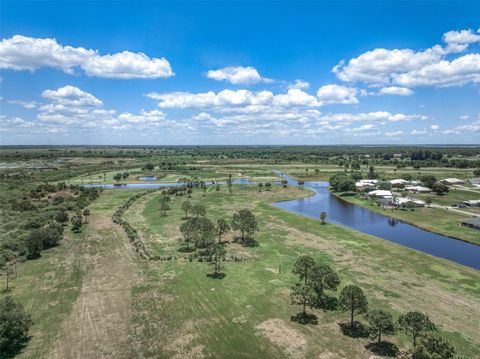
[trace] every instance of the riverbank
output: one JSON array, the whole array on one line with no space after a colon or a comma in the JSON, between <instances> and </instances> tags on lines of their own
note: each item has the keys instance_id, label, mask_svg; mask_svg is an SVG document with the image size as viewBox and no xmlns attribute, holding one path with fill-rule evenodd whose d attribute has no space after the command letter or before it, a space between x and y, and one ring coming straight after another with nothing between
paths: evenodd
<instances>
[{"instance_id":1,"label":"riverbank","mask_svg":"<svg viewBox=\"0 0 480 359\"><path fill-rule=\"evenodd\" d=\"M341 194L331 191L332 194L343 201L366 208L376 213L396 219L430 232L435 233L459 240L477 245L480 245L480 231L473 229L464 227L460 225L460 221L468 216L446 210L442 208L427 207L404 210L400 209L390 209L379 206L371 201L362 199L357 195L349 195L345 196Z\"/></svg>"}]
</instances>

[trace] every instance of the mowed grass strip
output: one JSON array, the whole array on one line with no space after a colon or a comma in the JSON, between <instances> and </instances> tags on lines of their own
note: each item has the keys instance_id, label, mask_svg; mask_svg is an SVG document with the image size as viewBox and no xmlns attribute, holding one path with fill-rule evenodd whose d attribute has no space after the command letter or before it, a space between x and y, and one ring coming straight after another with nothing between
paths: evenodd
<instances>
[{"instance_id":1,"label":"mowed grass strip","mask_svg":"<svg viewBox=\"0 0 480 359\"><path fill-rule=\"evenodd\" d=\"M244 248L234 244L227 244L228 254L244 255L246 260L242 262L225 262L225 279L212 279L206 276L211 270L208 264L183 260L144 263L145 283L134 288L133 325L136 329L132 339L142 355L146 357L195 357L286 357L369 358L373 354L364 348L370 340L363 338L355 339L342 335L339 324L348 321L348 315L335 311L326 312L314 310L319 319L318 325L303 326L291 321L290 317L298 313L300 308L289 304L289 289L296 280L290 272L295 259L303 252L334 265L344 285L355 282L366 291L371 307L386 309L397 317L402 311L415 310L426 312L457 347L459 352L475 357L480 355L477 319L480 315L480 276L478 271L440 259L370 236L331 224L323 226L318 221L306 218L272 207L270 202L303 196L309 192L296 188L283 189L276 185L271 192L259 192L257 186L233 186L232 195L224 185L220 191L209 191L204 198L201 191L194 191L192 202L204 204L209 219L228 218L238 209L250 208L259 222L260 232L255 236L259 243L258 247ZM158 204L160 193L145 196L125 214L127 220L138 227L143 237L158 253L175 255L180 235L178 228L185 214L179 209L186 197L172 197L171 210L166 217L161 216ZM409 348L409 341L403 335L388 339L403 349ZM232 240L232 233L226 239Z\"/></svg>"}]
</instances>

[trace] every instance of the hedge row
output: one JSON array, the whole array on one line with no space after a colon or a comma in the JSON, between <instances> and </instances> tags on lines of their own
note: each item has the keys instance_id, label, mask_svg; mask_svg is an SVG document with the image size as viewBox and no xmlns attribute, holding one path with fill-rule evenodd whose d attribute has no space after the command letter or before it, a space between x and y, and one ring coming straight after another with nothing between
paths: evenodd
<instances>
[{"instance_id":1,"label":"hedge row","mask_svg":"<svg viewBox=\"0 0 480 359\"><path fill-rule=\"evenodd\" d=\"M155 259L150 254L146 248L139 235L136 229L128 222L121 217L127 209L136 201L140 198L148 194L149 194L159 190L155 189L139 193L129 198L122 206L118 208L112 216L113 222L122 226L125 231L137 254L144 259L149 260Z\"/></svg>"}]
</instances>

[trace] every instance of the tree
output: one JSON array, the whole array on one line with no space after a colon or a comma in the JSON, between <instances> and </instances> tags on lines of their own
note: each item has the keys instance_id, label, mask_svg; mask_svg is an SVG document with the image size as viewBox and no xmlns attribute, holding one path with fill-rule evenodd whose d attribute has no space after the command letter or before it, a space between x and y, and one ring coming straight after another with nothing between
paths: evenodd
<instances>
[{"instance_id":1,"label":"tree","mask_svg":"<svg viewBox=\"0 0 480 359\"><path fill-rule=\"evenodd\" d=\"M369 328L369 332L371 333L372 339L378 338L378 344L381 344L381 338L382 334L394 334L395 329L392 315L389 313L382 310L371 310L365 316L367 320Z\"/></svg>"},{"instance_id":2,"label":"tree","mask_svg":"<svg viewBox=\"0 0 480 359\"><path fill-rule=\"evenodd\" d=\"M124 179L128 178L130 174L128 173L130 172L123 172L122 177Z\"/></svg>"},{"instance_id":3,"label":"tree","mask_svg":"<svg viewBox=\"0 0 480 359\"><path fill-rule=\"evenodd\" d=\"M120 181L122 178L122 174L120 173L118 173L114 175L113 178L115 181Z\"/></svg>"},{"instance_id":4,"label":"tree","mask_svg":"<svg viewBox=\"0 0 480 359\"><path fill-rule=\"evenodd\" d=\"M444 338L437 333L433 331L431 331L420 337L419 342L414 351L414 359L453 359L455 354L455 348Z\"/></svg>"},{"instance_id":5,"label":"tree","mask_svg":"<svg viewBox=\"0 0 480 359\"><path fill-rule=\"evenodd\" d=\"M192 197L192 193L193 191L191 187L189 187L188 186L187 191L188 198L191 198Z\"/></svg>"},{"instance_id":6,"label":"tree","mask_svg":"<svg viewBox=\"0 0 480 359\"><path fill-rule=\"evenodd\" d=\"M14 272L12 266L13 262L11 262L9 257L8 257L7 253L1 253L0 260L0 271L5 277L5 291L9 291L9 287L10 279L14 274Z\"/></svg>"},{"instance_id":7,"label":"tree","mask_svg":"<svg viewBox=\"0 0 480 359\"><path fill-rule=\"evenodd\" d=\"M55 216L55 220L59 223L63 225L64 223L68 222L69 218L68 214L67 212L63 210L58 210Z\"/></svg>"},{"instance_id":8,"label":"tree","mask_svg":"<svg viewBox=\"0 0 480 359\"><path fill-rule=\"evenodd\" d=\"M363 179L363 175L359 172L353 172L349 175L351 176L349 177L355 181L359 181L359 180Z\"/></svg>"},{"instance_id":9,"label":"tree","mask_svg":"<svg viewBox=\"0 0 480 359\"><path fill-rule=\"evenodd\" d=\"M391 190L392 186L393 185L389 182L385 181L381 181L378 185L378 189L383 190Z\"/></svg>"},{"instance_id":10,"label":"tree","mask_svg":"<svg viewBox=\"0 0 480 359\"><path fill-rule=\"evenodd\" d=\"M215 236L215 227L213 223L208 219L204 217L191 217L185 222L181 224L180 229L184 242L189 249L189 243L193 243L196 248L206 248L212 243Z\"/></svg>"},{"instance_id":11,"label":"tree","mask_svg":"<svg viewBox=\"0 0 480 359\"><path fill-rule=\"evenodd\" d=\"M160 198L160 203L165 203L169 204L171 201L170 197L167 195L162 195Z\"/></svg>"},{"instance_id":12,"label":"tree","mask_svg":"<svg viewBox=\"0 0 480 359\"><path fill-rule=\"evenodd\" d=\"M34 259L40 257L40 254L43 248L43 239L38 236L37 236L35 232L31 232L25 239L24 242L27 253L27 258L30 259Z\"/></svg>"},{"instance_id":13,"label":"tree","mask_svg":"<svg viewBox=\"0 0 480 359\"><path fill-rule=\"evenodd\" d=\"M345 179L340 181L340 182L338 185L338 191L343 192L346 194L351 191L355 191L356 189L355 185L355 181L351 179L347 178Z\"/></svg>"},{"instance_id":14,"label":"tree","mask_svg":"<svg viewBox=\"0 0 480 359\"><path fill-rule=\"evenodd\" d=\"M377 178L377 173L376 175L375 169L373 165L372 164L369 168L368 177L369 179L373 179Z\"/></svg>"},{"instance_id":15,"label":"tree","mask_svg":"<svg viewBox=\"0 0 480 359\"><path fill-rule=\"evenodd\" d=\"M160 209L163 213L163 216L166 216L167 215L167 211L170 210L170 206L168 202L164 201L161 201L160 205Z\"/></svg>"},{"instance_id":16,"label":"tree","mask_svg":"<svg viewBox=\"0 0 480 359\"><path fill-rule=\"evenodd\" d=\"M194 218L194 227L198 234L196 237L195 243L196 247L201 248L205 248L209 246L213 242L215 234L215 227L213 223L209 219L204 217Z\"/></svg>"},{"instance_id":17,"label":"tree","mask_svg":"<svg viewBox=\"0 0 480 359\"><path fill-rule=\"evenodd\" d=\"M430 207L432 203L432 198L428 197L425 199L425 203L426 203L428 207Z\"/></svg>"},{"instance_id":18,"label":"tree","mask_svg":"<svg viewBox=\"0 0 480 359\"><path fill-rule=\"evenodd\" d=\"M297 283L292 287L290 295L291 299L291 303L294 304L302 305L302 313L303 317L306 317L306 307L307 305L311 307L314 305L316 296L314 291L312 287L308 284L301 283Z\"/></svg>"},{"instance_id":19,"label":"tree","mask_svg":"<svg viewBox=\"0 0 480 359\"><path fill-rule=\"evenodd\" d=\"M90 210L87 208L86 207L83 211L83 215L85 218L85 223L88 223L88 217L90 214Z\"/></svg>"},{"instance_id":20,"label":"tree","mask_svg":"<svg viewBox=\"0 0 480 359\"><path fill-rule=\"evenodd\" d=\"M361 288L357 286L353 285L348 285L343 288L340 294L339 301L340 308L344 311L350 311L350 319L351 329L354 325L354 315L366 313L368 309L368 301Z\"/></svg>"},{"instance_id":21,"label":"tree","mask_svg":"<svg viewBox=\"0 0 480 359\"><path fill-rule=\"evenodd\" d=\"M218 236L218 243L221 243L221 236L227 233L231 230L231 228L227 221L223 219L218 219L217 221L216 232Z\"/></svg>"},{"instance_id":22,"label":"tree","mask_svg":"<svg viewBox=\"0 0 480 359\"><path fill-rule=\"evenodd\" d=\"M258 182L259 191L261 192L263 188L263 184L261 181L259 184Z\"/></svg>"},{"instance_id":23,"label":"tree","mask_svg":"<svg viewBox=\"0 0 480 359\"><path fill-rule=\"evenodd\" d=\"M63 239L63 226L57 223L52 223L46 227L38 229L34 231L34 235L38 237L42 242L42 249L52 248L58 245L61 239Z\"/></svg>"},{"instance_id":24,"label":"tree","mask_svg":"<svg viewBox=\"0 0 480 359\"><path fill-rule=\"evenodd\" d=\"M198 218L200 216L205 216L206 212L206 210L204 206L197 204L192 206L191 212Z\"/></svg>"},{"instance_id":25,"label":"tree","mask_svg":"<svg viewBox=\"0 0 480 359\"><path fill-rule=\"evenodd\" d=\"M146 163L144 167L144 169L150 171L154 170L154 165L150 163Z\"/></svg>"},{"instance_id":26,"label":"tree","mask_svg":"<svg viewBox=\"0 0 480 359\"><path fill-rule=\"evenodd\" d=\"M287 188L288 185L288 181L286 179L282 179L281 182L281 183L283 186L283 188Z\"/></svg>"},{"instance_id":27,"label":"tree","mask_svg":"<svg viewBox=\"0 0 480 359\"><path fill-rule=\"evenodd\" d=\"M299 180L298 182L298 186L303 189L305 182L303 180Z\"/></svg>"},{"instance_id":28,"label":"tree","mask_svg":"<svg viewBox=\"0 0 480 359\"><path fill-rule=\"evenodd\" d=\"M340 188L340 183L342 183L346 180L349 179L347 175L344 173L337 173L330 177L329 183L330 181L330 186L334 192L340 191L339 186Z\"/></svg>"},{"instance_id":29,"label":"tree","mask_svg":"<svg viewBox=\"0 0 480 359\"><path fill-rule=\"evenodd\" d=\"M28 333L32 322L31 317L28 313L25 312L23 306L19 303L13 300L12 296L6 296L0 300L0 353L6 357L14 356L17 353L28 338Z\"/></svg>"},{"instance_id":30,"label":"tree","mask_svg":"<svg viewBox=\"0 0 480 359\"><path fill-rule=\"evenodd\" d=\"M252 236L255 231L258 231L258 227L257 222L255 217L250 210L246 209L242 209L237 213L233 215L232 224L232 229L241 231L241 237L242 241L245 241L246 237L249 238Z\"/></svg>"},{"instance_id":31,"label":"tree","mask_svg":"<svg viewBox=\"0 0 480 359\"><path fill-rule=\"evenodd\" d=\"M292 273L293 273L299 276L299 280L304 282L305 286L306 285L311 274L316 264L312 257L308 256L310 255L303 255L299 256L293 266Z\"/></svg>"},{"instance_id":32,"label":"tree","mask_svg":"<svg viewBox=\"0 0 480 359\"><path fill-rule=\"evenodd\" d=\"M183 242L185 245L187 250L191 249L190 248L190 243L195 243L196 235L196 231L195 224L192 217L180 225L180 231L182 235Z\"/></svg>"},{"instance_id":33,"label":"tree","mask_svg":"<svg viewBox=\"0 0 480 359\"><path fill-rule=\"evenodd\" d=\"M320 219L322 224L323 224L327 223L325 221L327 217L327 216L326 212L322 211L320 214Z\"/></svg>"},{"instance_id":34,"label":"tree","mask_svg":"<svg viewBox=\"0 0 480 359\"><path fill-rule=\"evenodd\" d=\"M311 272L311 284L316 294L317 302L321 305L319 306L323 306L325 294L325 291L328 290L336 291L340 283L337 273L328 264L317 263L313 268Z\"/></svg>"},{"instance_id":35,"label":"tree","mask_svg":"<svg viewBox=\"0 0 480 359\"><path fill-rule=\"evenodd\" d=\"M429 188L433 188L433 185L438 182L437 181L436 177L432 175L424 175L420 177L420 181L421 181L423 185Z\"/></svg>"},{"instance_id":36,"label":"tree","mask_svg":"<svg viewBox=\"0 0 480 359\"><path fill-rule=\"evenodd\" d=\"M266 182L265 185L265 189L268 191L272 190L271 189L272 184L270 182Z\"/></svg>"},{"instance_id":37,"label":"tree","mask_svg":"<svg viewBox=\"0 0 480 359\"><path fill-rule=\"evenodd\" d=\"M414 349L416 346L417 338L423 333L436 330L436 326L432 323L427 315L419 312L414 311L401 314L398 320L398 328L408 336L412 338L413 345Z\"/></svg>"},{"instance_id":38,"label":"tree","mask_svg":"<svg viewBox=\"0 0 480 359\"><path fill-rule=\"evenodd\" d=\"M474 169L473 172L474 176L480 176L480 168L476 168L478 169Z\"/></svg>"},{"instance_id":39,"label":"tree","mask_svg":"<svg viewBox=\"0 0 480 359\"><path fill-rule=\"evenodd\" d=\"M77 215L72 216L71 220L72 226L72 230L77 232L79 231L81 227L83 222L82 215L79 213L75 214Z\"/></svg>"},{"instance_id":40,"label":"tree","mask_svg":"<svg viewBox=\"0 0 480 359\"><path fill-rule=\"evenodd\" d=\"M185 218L188 218L188 212L192 209L192 205L190 201L187 200L182 203L181 208L185 213Z\"/></svg>"},{"instance_id":41,"label":"tree","mask_svg":"<svg viewBox=\"0 0 480 359\"><path fill-rule=\"evenodd\" d=\"M212 264L214 268L214 273L211 275L214 277L218 277L220 273L219 272L222 268L221 262L225 259L226 251L226 250L223 245L217 243L212 245L210 249L210 253L212 256L213 261Z\"/></svg>"},{"instance_id":42,"label":"tree","mask_svg":"<svg viewBox=\"0 0 480 359\"><path fill-rule=\"evenodd\" d=\"M440 182L437 182L431 187L433 191L434 192L438 195L442 195L449 192L449 187L444 184Z\"/></svg>"},{"instance_id":43,"label":"tree","mask_svg":"<svg viewBox=\"0 0 480 359\"><path fill-rule=\"evenodd\" d=\"M217 184L215 187L216 192L219 192L220 190L220 185Z\"/></svg>"}]
</instances>

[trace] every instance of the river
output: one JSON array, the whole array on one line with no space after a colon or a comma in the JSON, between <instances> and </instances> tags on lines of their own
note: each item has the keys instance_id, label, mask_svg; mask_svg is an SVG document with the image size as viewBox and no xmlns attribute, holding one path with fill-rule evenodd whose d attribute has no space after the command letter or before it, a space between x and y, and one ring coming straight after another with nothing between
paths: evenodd
<instances>
[{"instance_id":1,"label":"river","mask_svg":"<svg viewBox=\"0 0 480 359\"><path fill-rule=\"evenodd\" d=\"M476 269L480 269L480 246L475 245L421 229L417 227L390 217L378 214L366 208L349 203L333 195L328 188L328 182L306 182L305 187L313 190L316 194L310 197L287 201L274 203L274 206L311 218L319 219L319 214L323 211L327 213L327 221L334 223L390 241L431 255L449 260ZM287 179L290 185L298 185L296 181L282 173L278 174Z\"/></svg>"}]
</instances>

